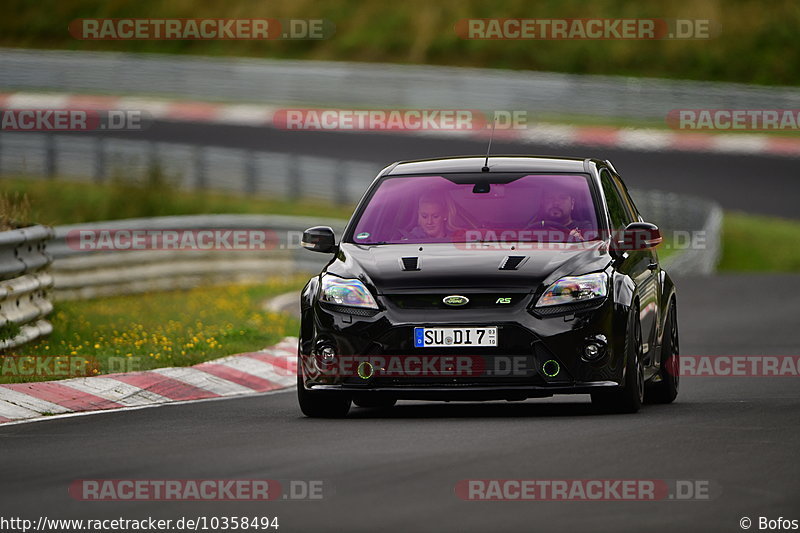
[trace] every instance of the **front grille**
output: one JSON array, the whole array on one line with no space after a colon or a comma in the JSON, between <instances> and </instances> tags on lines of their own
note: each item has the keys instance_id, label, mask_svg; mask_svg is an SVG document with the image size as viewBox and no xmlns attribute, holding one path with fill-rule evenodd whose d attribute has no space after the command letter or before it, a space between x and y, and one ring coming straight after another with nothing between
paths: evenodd
<instances>
[{"instance_id":1,"label":"front grille","mask_svg":"<svg viewBox=\"0 0 800 533\"><path fill-rule=\"evenodd\" d=\"M445 309L449 310L491 308L501 309L511 307L520 302L527 297L529 293L501 293L475 294L452 292L444 293L412 294L408 295L398 294L389 294L384 296L395 306L402 309ZM449 306L443 303L443 299L456 293L468 297L470 302L462 306Z\"/></svg>"}]
</instances>

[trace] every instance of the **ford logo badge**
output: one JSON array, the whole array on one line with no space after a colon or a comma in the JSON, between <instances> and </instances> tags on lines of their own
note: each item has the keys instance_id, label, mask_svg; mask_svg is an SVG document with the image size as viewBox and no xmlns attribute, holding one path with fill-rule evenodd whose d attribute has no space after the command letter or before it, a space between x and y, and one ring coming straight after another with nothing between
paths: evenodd
<instances>
[{"instance_id":1,"label":"ford logo badge","mask_svg":"<svg viewBox=\"0 0 800 533\"><path fill-rule=\"evenodd\" d=\"M452 306L461 306L465 305L470 301L467 297L459 295L451 295L446 297L442 300L445 305Z\"/></svg>"}]
</instances>

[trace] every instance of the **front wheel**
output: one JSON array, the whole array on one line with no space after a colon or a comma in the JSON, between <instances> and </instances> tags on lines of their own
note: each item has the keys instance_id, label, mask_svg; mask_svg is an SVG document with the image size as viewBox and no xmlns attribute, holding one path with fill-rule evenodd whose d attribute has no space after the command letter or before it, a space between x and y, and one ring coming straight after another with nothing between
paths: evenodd
<instances>
[{"instance_id":1,"label":"front wheel","mask_svg":"<svg viewBox=\"0 0 800 533\"><path fill-rule=\"evenodd\" d=\"M678 328L676 307L674 301L669 308L665 324L664 337L659 374L660 380L650 385L646 391L648 403L660 403L665 404L673 402L677 397L679 385L679 373L680 369Z\"/></svg>"},{"instance_id":2,"label":"front wheel","mask_svg":"<svg viewBox=\"0 0 800 533\"><path fill-rule=\"evenodd\" d=\"M303 414L308 417L319 418L342 418L346 416L349 411L351 405L351 401L350 397L342 393L334 391L309 391L304 388L301 372L301 363L298 361L297 395L300 407Z\"/></svg>"},{"instance_id":3,"label":"front wheel","mask_svg":"<svg viewBox=\"0 0 800 533\"><path fill-rule=\"evenodd\" d=\"M628 317L625 345L625 384L612 391L598 391L591 394L593 404L604 411L623 413L634 413L639 411L643 402L644 392L644 367L642 359L642 336L638 310L633 306Z\"/></svg>"}]
</instances>

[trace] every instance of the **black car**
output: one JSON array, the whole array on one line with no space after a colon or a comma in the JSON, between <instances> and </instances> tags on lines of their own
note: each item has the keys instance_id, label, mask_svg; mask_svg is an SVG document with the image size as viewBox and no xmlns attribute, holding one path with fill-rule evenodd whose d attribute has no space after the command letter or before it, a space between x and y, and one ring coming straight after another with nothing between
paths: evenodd
<instances>
[{"instance_id":1,"label":"black car","mask_svg":"<svg viewBox=\"0 0 800 533\"><path fill-rule=\"evenodd\" d=\"M594 404L606 411L637 412L643 401L670 403L678 392L678 337L675 285L659 264L655 247L662 241L658 227L643 221L611 162L591 159L514 156L491 156L398 162L380 172L358 205L338 244L329 226L306 229L301 244L309 250L333 254L331 261L302 289L297 394L302 412L311 417L345 417L352 403L364 407L391 407L399 399L445 400L518 400L562 394L590 394Z\"/></svg>"}]
</instances>

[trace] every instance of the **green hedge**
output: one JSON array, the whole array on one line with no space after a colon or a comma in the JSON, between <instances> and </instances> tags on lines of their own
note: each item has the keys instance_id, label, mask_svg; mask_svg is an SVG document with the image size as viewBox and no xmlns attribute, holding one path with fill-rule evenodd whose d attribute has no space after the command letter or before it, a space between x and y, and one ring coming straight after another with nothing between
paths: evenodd
<instances>
[{"instance_id":1,"label":"green hedge","mask_svg":"<svg viewBox=\"0 0 800 533\"><path fill-rule=\"evenodd\" d=\"M800 23L800 3L793 0L756 0L632 2L628 0L540 0L534 3L527 0L440 0L436 2L413 0L403 2L328 0L301 3L296 0L231 0L227 2L196 0L107 2L102 0L5 0L5 16L0 18L0 46L248 56L271 58L289 58L437 64L584 73L731 81L783 85L800 85L800 47L796 36ZM335 23L337 30L333 38L320 41L77 41L68 34L67 25L76 18L117 18L136 17L159 18L325 18ZM721 27L721 34L712 40L652 41L466 41L455 36L454 25L459 19L476 17L541 18L620 18L709 19Z\"/></svg>"}]
</instances>

